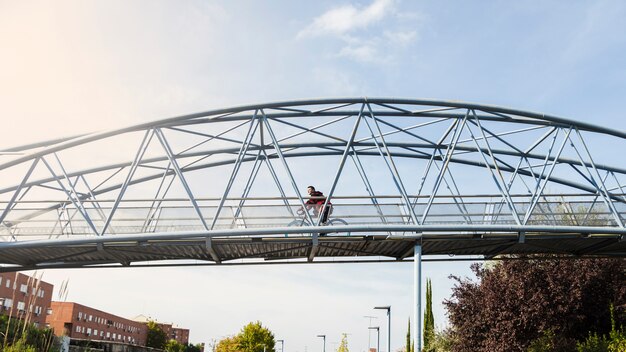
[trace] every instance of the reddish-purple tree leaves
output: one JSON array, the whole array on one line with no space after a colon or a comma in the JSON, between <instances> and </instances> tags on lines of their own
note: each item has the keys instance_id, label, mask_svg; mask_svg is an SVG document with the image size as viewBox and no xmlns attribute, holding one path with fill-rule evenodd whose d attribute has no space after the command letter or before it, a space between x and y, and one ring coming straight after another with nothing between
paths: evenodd
<instances>
[{"instance_id":1,"label":"reddish-purple tree leaves","mask_svg":"<svg viewBox=\"0 0 626 352\"><path fill-rule=\"evenodd\" d=\"M525 351L531 342L549 330L553 331L561 348L575 348L575 340L583 340L591 330L605 335L610 329L609 305L613 304L616 308L618 323L624 323L626 300L626 259L566 259L542 260L529 258L525 260L510 260L497 262L493 267L487 268L480 264L471 266L478 280L474 281L451 276L457 281L451 299L444 301L456 340L455 351Z\"/></svg>"}]
</instances>

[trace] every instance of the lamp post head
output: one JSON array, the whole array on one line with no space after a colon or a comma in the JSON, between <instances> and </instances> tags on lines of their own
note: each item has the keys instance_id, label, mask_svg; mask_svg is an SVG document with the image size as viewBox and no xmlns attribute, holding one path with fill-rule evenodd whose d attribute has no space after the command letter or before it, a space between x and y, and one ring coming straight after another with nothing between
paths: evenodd
<instances>
[{"instance_id":1,"label":"lamp post head","mask_svg":"<svg viewBox=\"0 0 626 352\"><path fill-rule=\"evenodd\" d=\"M377 330L377 331L381 328L377 326L375 327L368 327L368 329L373 330Z\"/></svg>"},{"instance_id":2,"label":"lamp post head","mask_svg":"<svg viewBox=\"0 0 626 352\"><path fill-rule=\"evenodd\" d=\"M374 309L378 309L385 310L387 311L387 315L389 315L390 314L391 306L378 306L374 307Z\"/></svg>"},{"instance_id":3,"label":"lamp post head","mask_svg":"<svg viewBox=\"0 0 626 352\"><path fill-rule=\"evenodd\" d=\"M317 337L325 338L327 336L325 335L317 335Z\"/></svg>"}]
</instances>

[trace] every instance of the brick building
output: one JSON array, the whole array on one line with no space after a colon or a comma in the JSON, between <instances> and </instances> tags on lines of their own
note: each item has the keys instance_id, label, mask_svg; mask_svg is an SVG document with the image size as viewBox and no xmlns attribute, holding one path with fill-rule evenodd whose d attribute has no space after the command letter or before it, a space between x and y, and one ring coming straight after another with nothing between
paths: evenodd
<instances>
[{"instance_id":1,"label":"brick building","mask_svg":"<svg viewBox=\"0 0 626 352\"><path fill-rule=\"evenodd\" d=\"M189 329L175 327L171 324L161 323L157 323L161 328L167 335L169 339L177 340L177 342L185 345L188 344L189 338Z\"/></svg>"},{"instance_id":2,"label":"brick building","mask_svg":"<svg viewBox=\"0 0 626 352\"><path fill-rule=\"evenodd\" d=\"M147 337L147 329L145 324L124 318L89 307L71 302L51 302L51 312L46 321L49 326L54 329L56 335L60 335L65 334L71 338L107 341L145 346Z\"/></svg>"},{"instance_id":3,"label":"brick building","mask_svg":"<svg viewBox=\"0 0 626 352\"><path fill-rule=\"evenodd\" d=\"M19 273L0 273L0 314L4 314L30 322L41 327L45 326L47 312L50 307L53 291L53 285L39 279Z\"/></svg>"},{"instance_id":4,"label":"brick building","mask_svg":"<svg viewBox=\"0 0 626 352\"><path fill-rule=\"evenodd\" d=\"M160 329L164 331L168 338L169 339L173 339L180 343L185 345L189 343L189 329L182 328L176 327L169 323L163 323L156 321L155 322ZM150 318L143 315L139 315L132 320L146 324L153 319Z\"/></svg>"}]
</instances>

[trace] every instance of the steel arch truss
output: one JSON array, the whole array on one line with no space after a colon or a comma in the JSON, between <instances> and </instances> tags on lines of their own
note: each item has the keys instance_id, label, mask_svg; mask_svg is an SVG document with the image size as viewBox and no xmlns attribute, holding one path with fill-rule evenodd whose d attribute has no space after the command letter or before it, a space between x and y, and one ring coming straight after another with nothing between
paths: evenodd
<instances>
[{"instance_id":1,"label":"steel arch truss","mask_svg":"<svg viewBox=\"0 0 626 352\"><path fill-rule=\"evenodd\" d=\"M44 142L0 151L0 261L5 271L38 268L128 265L132 263L195 260L213 264L238 263L320 261L401 260L412 255L415 243L422 243L424 256L439 254L492 257L503 254L557 253L578 256L625 256L626 171L620 163L626 142L625 132L561 118L499 107L456 102L373 98L357 98L285 102L236 107L177 117L106 132ZM316 209L298 215L307 199L303 192L310 183L326 193L326 204L333 212L327 224Z\"/></svg>"}]
</instances>

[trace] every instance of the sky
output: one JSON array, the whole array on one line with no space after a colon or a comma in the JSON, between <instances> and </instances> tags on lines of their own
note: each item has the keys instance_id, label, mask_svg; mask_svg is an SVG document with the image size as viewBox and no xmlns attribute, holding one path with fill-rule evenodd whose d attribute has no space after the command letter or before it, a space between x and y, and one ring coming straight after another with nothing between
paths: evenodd
<instances>
[{"instance_id":1,"label":"sky","mask_svg":"<svg viewBox=\"0 0 626 352\"><path fill-rule=\"evenodd\" d=\"M4 126L0 148L101 130L234 105L322 97L370 96L458 100L536 111L625 130L622 101L626 93L626 4L622 1L501 1L461 2L380 0L295 2L291 1L36 1L0 1L0 120ZM191 329L191 342L209 342L237 332L246 322L260 320L285 342L285 351L317 351L323 349L318 334L326 334L329 350L340 340L340 333L348 333L352 351L366 351L369 320L363 316L376 316L372 323L381 326L381 347L384 352L387 333L384 312L371 309L378 305L392 305L392 351L402 347L412 306L413 273L411 264L326 265L74 270L46 271L43 279L58 285L69 279L69 300L128 317L142 314ZM450 296L453 282L448 275L471 275L467 263L423 263L424 276L433 278L436 325L446 327L445 311L440 302Z\"/></svg>"}]
</instances>

